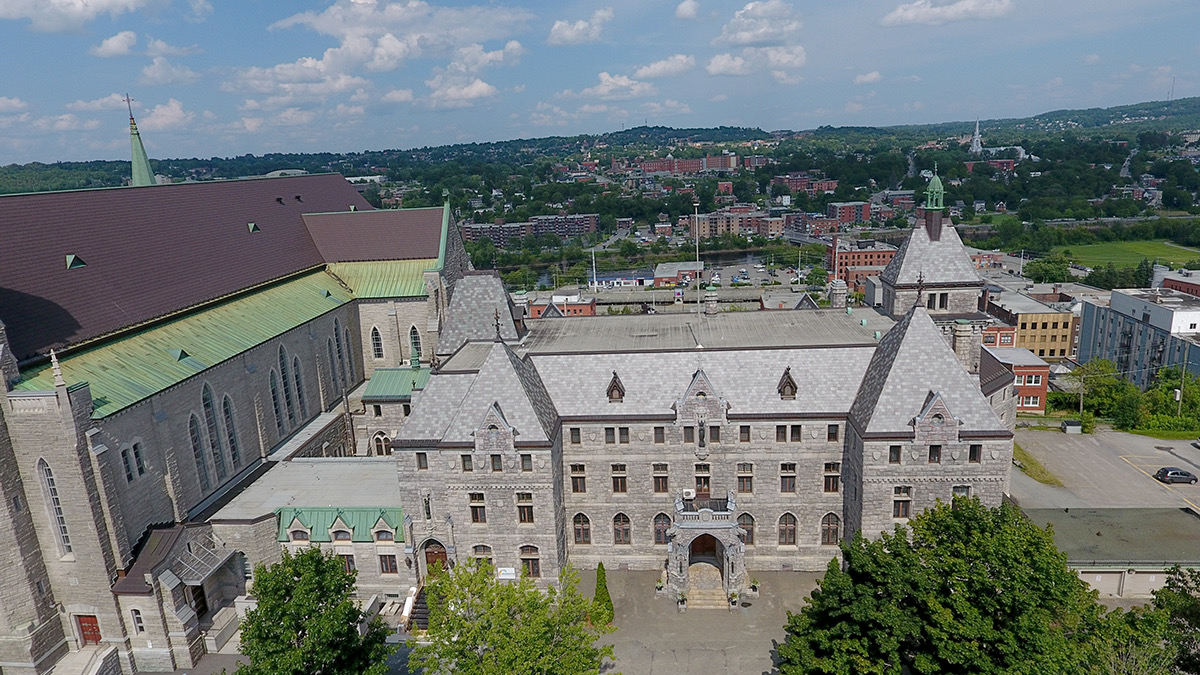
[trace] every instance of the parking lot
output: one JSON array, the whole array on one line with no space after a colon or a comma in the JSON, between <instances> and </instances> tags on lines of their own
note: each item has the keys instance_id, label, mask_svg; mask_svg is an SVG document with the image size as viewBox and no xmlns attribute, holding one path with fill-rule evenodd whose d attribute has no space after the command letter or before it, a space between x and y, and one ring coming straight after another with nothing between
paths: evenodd
<instances>
[{"instance_id":1,"label":"parking lot","mask_svg":"<svg viewBox=\"0 0 1200 675\"><path fill-rule=\"evenodd\" d=\"M1017 430L1016 441L1064 483L1061 489L1034 482L1014 468L1011 491L1023 508L1056 508L1079 507L1102 508L1173 508L1189 506L1200 513L1200 486L1181 483L1166 485L1154 479L1153 474L1161 467L1178 467L1200 475L1200 450L1185 441L1165 441L1137 435L1108 431L1082 435L1070 435L1055 431Z\"/></svg>"}]
</instances>

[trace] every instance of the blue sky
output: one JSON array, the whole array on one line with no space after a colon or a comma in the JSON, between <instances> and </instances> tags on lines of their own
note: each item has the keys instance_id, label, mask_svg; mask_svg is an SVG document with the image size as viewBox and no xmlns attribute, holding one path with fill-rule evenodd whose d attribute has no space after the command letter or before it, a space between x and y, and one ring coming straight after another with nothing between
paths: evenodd
<instances>
[{"instance_id":1,"label":"blue sky","mask_svg":"<svg viewBox=\"0 0 1200 675\"><path fill-rule=\"evenodd\" d=\"M128 158L129 150L124 97L128 91L149 154L153 158L226 156L272 152L358 151L610 131L646 123L680 127L732 125L799 130L824 125L884 125L1024 116L1062 108L1108 106L1167 98L1200 95L1200 4L1193 0L762 0L631 0L490 2L473 0L0 0L0 39L6 57L0 67L0 163Z\"/></svg>"}]
</instances>

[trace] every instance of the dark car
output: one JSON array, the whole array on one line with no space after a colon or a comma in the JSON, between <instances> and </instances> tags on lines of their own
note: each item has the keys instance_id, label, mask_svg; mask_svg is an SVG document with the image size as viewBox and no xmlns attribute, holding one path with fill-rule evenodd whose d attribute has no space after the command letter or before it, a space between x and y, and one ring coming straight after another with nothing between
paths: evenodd
<instances>
[{"instance_id":1,"label":"dark car","mask_svg":"<svg viewBox=\"0 0 1200 675\"><path fill-rule=\"evenodd\" d=\"M1188 471L1174 467L1162 467L1153 475L1156 479L1164 483L1183 483L1196 484L1198 479L1196 475Z\"/></svg>"}]
</instances>

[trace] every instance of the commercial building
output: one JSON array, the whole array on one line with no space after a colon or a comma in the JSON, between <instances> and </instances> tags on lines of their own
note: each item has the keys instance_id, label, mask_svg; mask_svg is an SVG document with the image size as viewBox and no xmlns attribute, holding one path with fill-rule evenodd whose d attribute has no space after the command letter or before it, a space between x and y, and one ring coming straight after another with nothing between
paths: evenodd
<instances>
[{"instance_id":1,"label":"commercial building","mask_svg":"<svg viewBox=\"0 0 1200 675\"><path fill-rule=\"evenodd\" d=\"M1200 372L1200 349L1196 348L1196 337L1200 330L1200 298L1168 287L1145 289L1119 289L1112 291L1108 307L1085 301L1083 308L1078 361L1085 363L1095 359L1111 360L1123 376L1144 389L1150 386L1160 369L1166 367L1185 367L1191 372Z\"/></svg>"},{"instance_id":2,"label":"commercial building","mask_svg":"<svg viewBox=\"0 0 1200 675\"><path fill-rule=\"evenodd\" d=\"M826 208L826 216L837 219L840 225L850 225L871 222L871 206L869 202L854 201L856 202L830 202Z\"/></svg>"},{"instance_id":3,"label":"commercial building","mask_svg":"<svg viewBox=\"0 0 1200 675\"><path fill-rule=\"evenodd\" d=\"M1054 308L1022 293L1006 292L988 297L988 312L1015 328L1015 347L1028 349L1040 357L1052 362L1068 358L1072 355L1075 331L1074 316L1070 310Z\"/></svg>"},{"instance_id":4,"label":"commercial building","mask_svg":"<svg viewBox=\"0 0 1200 675\"><path fill-rule=\"evenodd\" d=\"M463 238L469 241L476 241L486 236L498 247L506 247L519 238L535 235L554 234L565 240L595 232L598 225L599 214L560 214L554 215L531 216L529 222L509 223L501 221L490 223L465 222L461 224Z\"/></svg>"}]
</instances>

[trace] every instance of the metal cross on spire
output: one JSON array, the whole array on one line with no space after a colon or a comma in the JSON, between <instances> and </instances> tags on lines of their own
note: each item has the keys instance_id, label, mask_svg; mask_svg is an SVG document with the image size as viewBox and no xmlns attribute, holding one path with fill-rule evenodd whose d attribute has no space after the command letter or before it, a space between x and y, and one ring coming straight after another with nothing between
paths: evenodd
<instances>
[{"instance_id":1,"label":"metal cross on spire","mask_svg":"<svg viewBox=\"0 0 1200 675\"><path fill-rule=\"evenodd\" d=\"M127 107L129 112L129 116L132 121L133 117L131 104L133 100L127 93L122 100L127 103Z\"/></svg>"}]
</instances>

